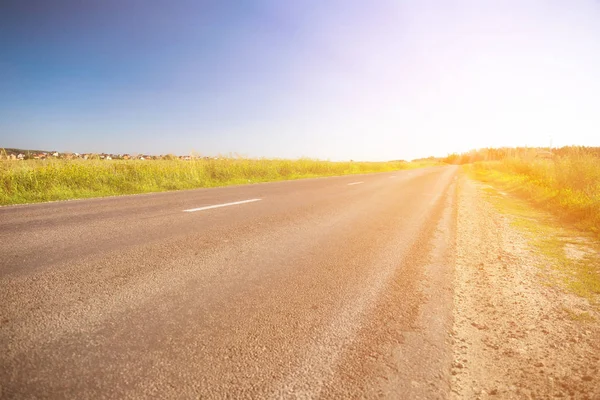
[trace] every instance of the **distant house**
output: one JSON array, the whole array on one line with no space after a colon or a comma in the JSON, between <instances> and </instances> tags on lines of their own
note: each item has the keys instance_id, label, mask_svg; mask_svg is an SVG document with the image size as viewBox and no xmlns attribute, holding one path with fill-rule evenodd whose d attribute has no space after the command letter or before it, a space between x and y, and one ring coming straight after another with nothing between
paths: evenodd
<instances>
[{"instance_id":1,"label":"distant house","mask_svg":"<svg viewBox=\"0 0 600 400\"><path fill-rule=\"evenodd\" d=\"M131 159L131 156L128 154L123 154L122 157L123 160L127 160Z\"/></svg>"},{"instance_id":2,"label":"distant house","mask_svg":"<svg viewBox=\"0 0 600 400\"><path fill-rule=\"evenodd\" d=\"M23 160L25 159L25 155L21 153L20 152L17 156L18 161L19 160Z\"/></svg>"}]
</instances>

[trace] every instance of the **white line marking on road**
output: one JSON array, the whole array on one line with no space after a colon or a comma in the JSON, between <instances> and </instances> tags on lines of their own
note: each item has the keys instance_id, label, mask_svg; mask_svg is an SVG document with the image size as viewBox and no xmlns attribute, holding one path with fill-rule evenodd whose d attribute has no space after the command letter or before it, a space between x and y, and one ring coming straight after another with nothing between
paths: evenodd
<instances>
[{"instance_id":1,"label":"white line marking on road","mask_svg":"<svg viewBox=\"0 0 600 400\"><path fill-rule=\"evenodd\" d=\"M211 209L224 207L236 205L248 203L255 202L262 200L263 199L251 199L247 200L239 201L236 202L226 203L208 206L190 209L184 210L182 211L186 212L193 212L207 210Z\"/></svg>"},{"instance_id":2,"label":"white line marking on road","mask_svg":"<svg viewBox=\"0 0 600 400\"><path fill-rule=\"evenodd\" d=\"M359 182L357 182L349 183L348 186L361 184L365 182L361 181Z\"/></svg>"}]
</instances>

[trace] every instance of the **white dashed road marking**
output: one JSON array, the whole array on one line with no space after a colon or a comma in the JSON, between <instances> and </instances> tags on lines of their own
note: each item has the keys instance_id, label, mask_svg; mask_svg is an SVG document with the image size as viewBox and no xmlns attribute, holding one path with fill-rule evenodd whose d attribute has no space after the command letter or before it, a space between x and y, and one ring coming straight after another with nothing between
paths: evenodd
<instances>
[{"instance_id":1,"label":"white dashed road marking","mask_svg":"<svg viewBox=\"0 0 600 400\"><path fill-rule=\"evenodd\" d=\"M357 182L349 183L348 186L361 184L365 182L362 181L361 182Z\"/></svg>"},{"instance_id":2,"label":"white dashed road marking","mask_svg":"<svg viewBox=\"0 0 600 400\"><path fill-rule=\"evenodd\" d=\"M251 200L246 200L228 203L219 204L196 208L184 210L182 211L186 212L193 212L206 210L230 206L243 204L247 203L256 202L261 200L263 199L249 199Z\"/></svg>"}]
</instances>

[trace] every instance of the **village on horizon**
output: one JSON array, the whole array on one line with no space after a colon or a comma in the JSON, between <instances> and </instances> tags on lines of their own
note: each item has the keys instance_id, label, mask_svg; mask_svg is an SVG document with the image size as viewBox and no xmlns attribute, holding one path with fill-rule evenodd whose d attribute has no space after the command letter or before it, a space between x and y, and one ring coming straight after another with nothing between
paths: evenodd
<instances>
[{"instance_id":1,"label":"village on horizon","mask_svg":"<svg viewBox=\"0 0 600 400\"><path fill-rule=\"evenodd\" d=\"M27 160L34 159L38 160L53 159L58 159L73 160L77 159L90 160L173 160L177 159L182 160L205 159L218 159L223 157L216 157L202 156L193 153L189 155L175 155L171 154L161 155L135 154L123 153L125 154L103 153L88 153L66 152L51 151L29 150L10 148L0 148L0 160Z\"/></svg>"}]
</instances>

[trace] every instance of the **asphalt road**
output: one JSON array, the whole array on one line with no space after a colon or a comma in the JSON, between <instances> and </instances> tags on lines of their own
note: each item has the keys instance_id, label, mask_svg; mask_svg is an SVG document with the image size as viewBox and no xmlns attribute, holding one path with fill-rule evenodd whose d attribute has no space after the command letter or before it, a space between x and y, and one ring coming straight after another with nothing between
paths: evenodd
<instances>
[{"instance_id":1,"label":"asphalt road","mask_svg":"<svg viewBox=\"0 0 600 400\"><path fill-rule=\"evenodd\" d=\"M449 340L452 306L452 275L456 168L439 167L389 173L339 177L8 207L0 207L0 398L417 398L448 397L451 357Z\"/></svg>"}]
</instances>

